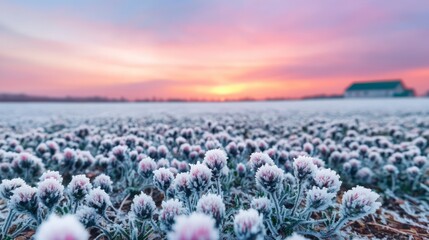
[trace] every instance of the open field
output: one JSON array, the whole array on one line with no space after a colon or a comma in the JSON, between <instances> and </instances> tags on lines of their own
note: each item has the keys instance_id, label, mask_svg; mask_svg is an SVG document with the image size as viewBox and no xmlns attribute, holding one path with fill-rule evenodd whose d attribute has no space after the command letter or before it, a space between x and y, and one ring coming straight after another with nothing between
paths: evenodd
<instances>
[{"instance_id":1,"label":"open field","mask_svg":"<svg viewBox=\"0 0 429 240\"><path fill-rule=\"evenodd\" d=\"M64 235L64 239L125 239L287 239L341 239L345 238L390 239L429 239L429 99L374 99L370 100L319 100L274 102L190 103L98 103L94 104L32 103L16 103L0 104L0 211L1 239L27 239L35 233L39 240L52 235Z\"/></svg>"}]
</instances>

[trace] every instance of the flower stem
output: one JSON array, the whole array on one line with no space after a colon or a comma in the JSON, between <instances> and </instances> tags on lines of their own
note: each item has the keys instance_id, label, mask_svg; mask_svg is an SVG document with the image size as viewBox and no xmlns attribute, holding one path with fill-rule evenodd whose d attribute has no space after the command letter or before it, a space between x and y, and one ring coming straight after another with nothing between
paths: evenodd
<instances>
[{"instance_id":1,"label":"flower stem","mask_svg":"<svg viewBox=\"0 0 429 240\"><path fill-rule=\"evenodd\" d=\"M277 215L278 221L281 221L282 219L281 215L282 217L281 209L279 203L279 202L275 193L270 193L270 195L274 203Z\"/></svg>"},{"instance_id":2,"label":"flower stem","mask_svg":"<svg viewBox=\"0 0 429 240\"><path fill-rule=\"evenodd\" d=\"M8 216L2 229L2 235L7 236L8 230L12 221L13 218L15 214L13 211L14 210L10 210L8 214Z\"/></svg>"},{"instance_id":3,"label":"flower stem","mask_svg":"<svg viewBox=\"0 0 429 240\"><path fill-rule=\"evenodd\" d=\"M293 216L300 202L300 198L302 193L302 184L300 180L298 183L298 190L294 205L292 209L291 216Z\"/></svg>"}]
</instances>

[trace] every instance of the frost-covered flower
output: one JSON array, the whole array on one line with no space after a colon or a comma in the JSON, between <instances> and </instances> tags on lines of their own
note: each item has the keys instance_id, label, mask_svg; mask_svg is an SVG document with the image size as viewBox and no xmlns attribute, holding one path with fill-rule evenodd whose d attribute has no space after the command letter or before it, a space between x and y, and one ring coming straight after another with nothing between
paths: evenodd
<instances>
[{"instance_id":1,"label":"frost-covered flower","mask_svg":"<svg viewBox=\"0 0 429 240\"><path fill-rule=\"evenodd\" d=\"M414 166L408 168L407 167L406 172L409 178L414 179L418 176L420 175L420 169L418 167Z\"/></svg>"},{"instance_id":2,"label":"frost-covered flower","mask_svg":"<svg viewBox=\"0 0 429 240\"><path fill-rule=\"evenodd\" d=\"M156 170L157 166L156 162L151 158L149 157L145 157L147 158L143 158L138 164L138 173L145 178L148 178L152 176L154 170Z\"/></svg>"},{"instance_id":3,"label":"frost-covered flower","mask_svg":"<svg viewBox=\"0 0 429 240\"><path fill-rule=\"evenodd\" d=\"M164 158L167 157L168 152L169 152L167 147L163 145L159 145L161 146L158 146L157 151L158 155L160 158Z\"/></svg>"},{"instance_id":4,"label":"frost-covered flower","mask_svg":"<svg viewBox=\"0 0 429 240\"><path fill-rule=\"evenodd\" d=\"M165 192L170 186L173 181L174 177L173 173L168 169L166 168L159 168L152 173L154 173L153 180L156 187Z\"/></svg>"},{"instance_id":5,"label":"frost-covered flower","mask_svg":"<svg viewBox=\"0 0 429 240\"><path fill-rule=\"evenodd\" d=\"M119 161L123 161L127 158L127 154L128 148L129 147L122 145L119 146L115 146L111 151L113 155Z\"/></svg>"},{"instance_id":6,"label":"frost-covered flower","mask_svg":"<svg viewBox=\"0 0 429 240\"><path fill-rule=\"evenodd\" d=\"M290 173L286 173L285 175L284 173L284 178L285 184L289 185L290 186L294 186L292 185L296 184L296 178Z\"/></svg>"},{"instance_id":7,"label":"frost-covered flower","mask_svg":"<svg viewBox=\"0 0 429 240\"><path fill-rule=\"evenodd\" d=\"M245 165L241 163L239 163L238 165L237 163L236 170L238 174L238 176L243 177L246 175L246 170L247 170Z\"/></svg>"},{"instance_id":8,"label":"frost-covered flower","mask_svg":"<svg viewBox=\"0 0 429 240\"><path fill-rule=\"evenodd\" d=\"M13 191L13 195L10 199L10 208L15 210L16 211L24 213L30 214L31 216L36 218L38 210L37 192L37 188L31 187L27 185L23 185Z\"/></svg>"},{"instance_id":9,"label":"frost-covered flower","mask_svg":"<svg viewBox=\"0 0 429 240\"><path fill-rule=\"evenodd\" d=\"M81 201L89 192L92 187L92 186L89 179L84 175L74 175L76 176L72 176L72 179L67 188L71 196L74 201Z\"/></svg>"},{"instance_id":10,"label":"frost-covered flower","mask_svg":"<svg viewBox=\"0 0 429 240\"><path fill-rule=\"evenodd\" d=\"M387 175L394 175L398 174L399 171L398 170L396 166L389 164L388 164L384 166L383 169L384 173Z\"/></svg>"},{"instance_id":11,"label":"frost-covered flower","mask_svg":"<svg viewBox=\"0 0 429 240\"><path fill-rule=\"evenodd\" d=\"M143 220L150 219L155 211L156 207L155 203L151 197L142 192L138 195L134 197L133 202L131 206L131 209L133 213L138 219Z\"/></svg>"},{"instance_id":12,"label":"frost-covered flower","mask_svg":"<svg viewBox=\"0 0 429 240\"><path fill-rule=\"evenodd\" d=\"M192 190L198 193L205 192L203 191L207 190L211 183L212 173L210 169L205 165L198 162L197 164L191 165L190 173L189 178L189 185Z\"/></svg>"},{"instance_id":13,"label":"frost-covered flower","mask_svg":"<svg viewBox=\"0 0 429 240\"><path fill-rule=\"evenodd\" d=\"M313 158L313 162L315 166L316 165L317 168L320 169L325 167L325 162L322 160L318 158Z\"/></svg>"},{"instance_id":14,"label":"frost-covered flower","mask_svg":"<svg viewBox=\"0 0 429 240\"><path fill-rule=\"evenodd\" d=\"M265 217L267 217L270 215L272 207L272 204L270 200L266 197L260 197L258 198L254 198L251 202L251 208L255 209L256 210Z\"/></svg>"},{"instance_id":15,"label":"frost-covered flower","mask_svg":"<svg viewBox=\"0 0 429 240\"><path fill-rule=\"evenodd\" d=\"M255 177L256 181L256 184L262 188L264 190L269 193L272 193L281 189L281 185L284 177L284 173L282 169L279 168L275 165L270 165L266 164L266 165L260 167L256 173Z\"/></svg>"},{"instance_id":16,"label":"frost-covered flower","mask_svg":"<svg viewBox=\"0 0 429 240\"><path fill-rule=\"evenodd\" d=\"M257 171L257 169L266 164L270 165L274 165L274 161L270 158L268 154L260 152L255 152L250 155L249 164L250 168L255 172Z\"/></svg>"},{"instance_id":17,"label":"frost-covered flower","mask_svg":"<svg viewBox=\"0 0 429 240\"><path fill-rule=\"evenodd\" d=\"M330 169L318 169L313 177L315 185L320 188L327 188L328 192L333 193L334 193L338 192L340 188L342 183L340 180L340 176L334 171Z\"/></svg>"},{"instance_id":18,"label":"frost-covered flower","mask_svg":"<svg viewBox=\"0 0 429 240\"><path fill-rule=\"evenodd\" d=\"M170 231L172 226L175 222L176 217L185 213L185 209L184 209L182 204L179 200L175 199L170 199L170 200L162 202L162 210L160 211L159 218L162 227L164 231Z\"/></svg>"},{"instance_id":19,"label":"frost-covered flower","mask_svg":"<svg viewBox=\"0 0 429 240\"><path fill-rule=\"evenodd\" d=\"M82 206L84 207L79 208L75 215L78 219L86 228L89 228L95 225L97 221L97 213L95 209L87 206Z\"/></svg>"},{"instance_id":20,"label":"frost-covered flower","mask_svg":"<svg viewBox=\"0 0 429 240\"><path fill-rule=\"evenodd\" d=\"M372 181L373 174L372 170L366 167L359 169L356 174L356 177L360 182L369 183Z\"/></svg>"},{"instance_id":21,"label":"frost-covered flower","mask_svg":"<svg viewBox=\"0 0 429 240\"><path fill-rule=\"evenodd\" d=\"M199 200L197 204L197 211L202 213L207 214L214 218L216 222L216 226L219 227L222 223L222 221L225 215L225 205L221 196L209 193L210 194L203 195Z\"/></svg>"},{"instance_id":22,"label":"frost-covered flower","mask_svg":"<svg viewBox=\"0 0 429 240\"><path fill-rule=\"evenodd\" d=\"M293 166L295 177L302 181L312 176L316 173L317 168L315 164L314 165L313 160L311 157L303 156L299 156L293 161Z\"/></svg>"},{"instance_id":23,"label":"frost-covered flower","mask_svg":"<svg viewBox=\"0 0 429 240\"><path fill-rule=\"evenodd\" d=\"M18 188L27 184L25 182L23 179L19 178L15 178L10 180L8 179L3 179L0 185L0 197L7 200L11 200L10 199L13 194L13 191Z\"/></svg>"},{"instance_id":24,"label":"frost-covered flower","mask_svg":"<svg viewBox=\"0 0 429 240\"><path fill-rule=\"evenodd\" d=\"M337 194L332 192L330 193L327 188L322 188L314 187L307 192L306 201L306 208L312 211L319 211L324 210L329 207L333 202L333 200Z\"/></svg>"},{"instance_id":25,"label":"frost-covered flower","mask_svg":"<svg viewBox=\"0 0 429 240\"><path fill-rule=\"evenodd\" d=\"M417 156L415 157L414 157L413 161L414 165L420 168L424 167L428 162L427 157L423 156Z\"/></svg>"},{"instance_id":26,"label":"frost-covered flower","mask_svg":"<svg viewBox=\"0 0 429 240\"><path fill-rule=\"evenodd\" d=\"M89 240L89 234L86 230L84 226L80 223L76 217L72 215L68 215L61 217L55 215L51 215L47 221L43 222L37 230L35 236L35 240Z\"/></svg>"},{"instance_id":27,"label":"frost-covered flower","mask_svg":"<svg viewBox=\"0 0 429 240\"><path fill-rule=\"evenodd\" d=\"M49 210L53 207L58 204L63 196L64 186L54 178L48 178L38 183L37 194L38 198L42 204L46 206Z\"/></svg>"},{"instance_id":28,"label":"frost-covered flower","mask_svg":"<svg viewBox=\"0 0 429 240\"><path fill-rule=\"evenodd\" d=\"M215 176L219 176L221 169L225 167L227 163L228 158L224 150L217 149L206 151L203 163L207 165L212 171L212 172Z\"/></svg>"},{"instance_id":29,"label":"frost-covered flower","mask_svg":"<svg viewBox=\"0 0 429 240\"><path fill-rule=\"evenodd\" d=\"M183 173L178 173L175 178L172 185L176 193L183 194L180 196L188 198L192 193L192 191L190 187L190 174L187 172Z\"/></svg>"},{"instance_id":30,"label":"frost-covered flower","mask_svg":"<svg viewBox=\"0 0 429 240\"><path fill-rule=\"evenodd\" d=\"M47 170L49 171L44 172L40 178L40 181L43 181L47 179L54 179L60 183L64 182L63 181L63 179L61 175L58 171L53 171Z\"/></svg>"},{"instance_id":31,"label":"frost-covered flower","mask_svg":"<svg viewBox=\"0 0 429 240\"><path fill-rule=\"evenodd\" d=\"M218 231L215 226L215 221L211 217L201 213L193 213L188 216L183 215L176 218L176 222L173 226L173 230L168 235L169 240L219 240L219 235Z\"/></svg>"},{"instance_id":32,"label":"frost-covered flower","mask_svg":"<svg viewBox=\"0 0 429 240\"><path fill-rule=\"evenodd\" d=\"M344 193L342 200L342 204L340 208L341 213L343 217L348 218L346 219L356 220L367 215L372 214L381 206L381 203L375 201L380 197L377 193L373 192L369 189L359 186L357 186L348 191Z\"/></svg>"},{"instance_id":33,"label":"frost-covered flower","mask_svg":"<svg viewBox=\"0 0 429 240\"><path fill-rule=\"evenodd\" d=\"M96 189L92 189L86 197L86 204L90 207L94 208L99 214L103 214L107 208L111 205L110 196L103 190L99 188L94 188Z\"/></svg>"},{"instance_id":34,"label":"frost-covered flower","mask_svg":"<svg viewBox=\"0 0 429 240\"><path fill-rule=\"evenodd\" d=\"M265 236L265 229L262 216L256 210L252 209L246 210L240 210L238 214L234 217L234 231L237 239L242 240L263 240Z\"/></svg>"},{"instance_id":35,"label":"frost-covered flower","mask_svg":"<svg viewBox=\"0 0 429 240\"><path fill-rule=\"evenodd\" d=\"M100 174L100 175L96 177L93 181L93 184L94 188L98 188L98 187L105 191L108 194L112 192L112 186L113 182L112 182L110 177L104 174Z\"/></svg>"}]
</instances>

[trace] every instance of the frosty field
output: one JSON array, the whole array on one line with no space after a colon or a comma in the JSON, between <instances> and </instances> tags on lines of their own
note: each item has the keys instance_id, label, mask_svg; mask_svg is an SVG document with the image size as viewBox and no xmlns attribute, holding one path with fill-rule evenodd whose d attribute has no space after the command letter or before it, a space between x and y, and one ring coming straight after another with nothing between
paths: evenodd
<instances>
[{"instance_id":1,"label":"frosty field","mask_svg":"<svg viewBox=\"0 0 429 240\"><path fill-rule=\"evenodd\" d=\"M0 239L54 239L66 240L101 239L168 239L173 240L260 239L429 239L429 99L385 99L351 100L342 99L274 102L191 103L97 103L93 104L51 103L16 103L0 104Z\"/></svg>"}]
</instances>

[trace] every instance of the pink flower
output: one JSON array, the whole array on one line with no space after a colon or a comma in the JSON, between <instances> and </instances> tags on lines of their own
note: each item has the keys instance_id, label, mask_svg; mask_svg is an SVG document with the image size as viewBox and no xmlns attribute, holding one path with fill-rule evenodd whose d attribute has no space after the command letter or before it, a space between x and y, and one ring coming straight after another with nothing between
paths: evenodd
<instances>
[{"instance_id":1,"label":"pink flower","mask_svg":"<svg viewBox=\"0 0 429 240\"><path fill-rule=\"evenodd\" d=\"M51 215L47 221L43 222L37 230L35 236L35 240L89 240L89 234L86 230L84 226L80 223L76 217L71 215L67 215L62 217L61 218L55 215Z\"/></svg>"},{"instance_id":2,"label":"pink flower","mask_svg":"<svg viewBox=\"0 0 429 240\"><path fill-rule=\"evenodd\" d=\"M183 215L176 218L176 222L173 226L173 231L168 234L168 239L171 240L219 240L219 235L218 231L215 227L215 221L211 217L201 213L193 213L188 216Z\"/></svg>"}]
</instances>

